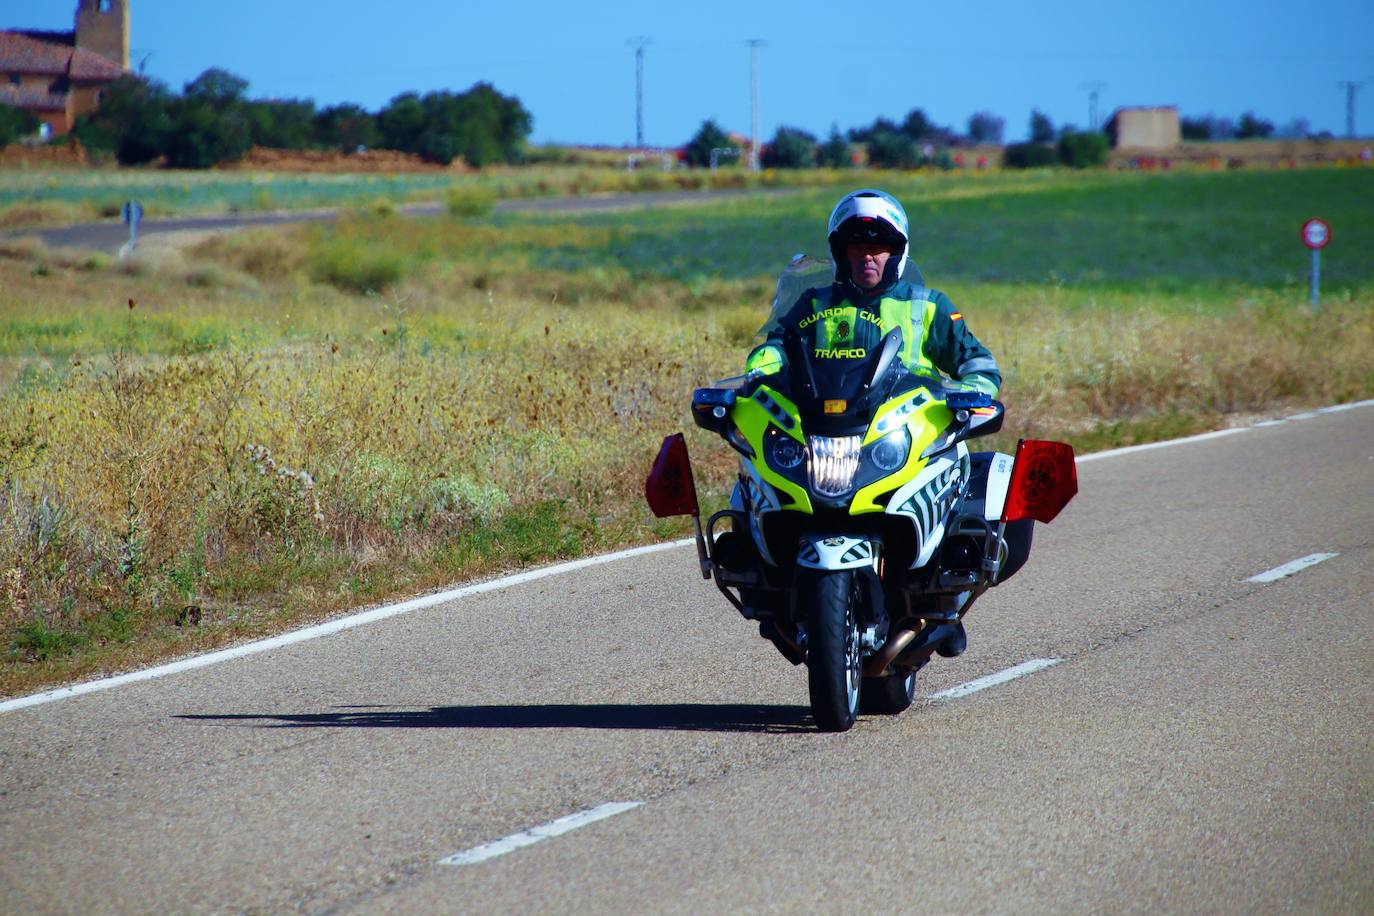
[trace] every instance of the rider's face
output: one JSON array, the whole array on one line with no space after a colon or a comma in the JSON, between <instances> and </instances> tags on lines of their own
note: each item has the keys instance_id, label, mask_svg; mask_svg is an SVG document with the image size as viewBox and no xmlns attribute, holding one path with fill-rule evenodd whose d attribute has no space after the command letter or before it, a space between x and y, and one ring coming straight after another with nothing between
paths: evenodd
<instances>
[{"instance_id":1,"label":"rider's face","mask_svg":"<svg viewBox=\"0 0 1374 916\"><path fill-rule=\"evenodd\" d=\"M891 245L884 243L865 242L847 244L846 252L851 270L851 276L855 284L862 289L872 289L882 280L885 266L892 253Z\"/></svg>"}]
</instances>

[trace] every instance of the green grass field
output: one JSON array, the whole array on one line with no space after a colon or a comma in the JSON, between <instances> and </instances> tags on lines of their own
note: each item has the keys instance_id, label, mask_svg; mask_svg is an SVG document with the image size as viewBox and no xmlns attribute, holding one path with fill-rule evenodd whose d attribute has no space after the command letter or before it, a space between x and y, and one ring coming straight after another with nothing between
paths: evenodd
<instances>
[{"instance_id":1,"label":"green grass field","mask_svg":"<svg viewBox=\"0 0 1374 916\"><path fill-rule=\"evenodd\" d=\"M768 309L775 272L796 251L820 252L833 188L729 203L577 217L498 216L420 220L363 212L331 225L240 233L147 253L130 263L14 242L0 248L0 694L274 631L346 607L534 563L683 533L681 523L654 521L642 504L642 477L662 435L686 427L705 503L717 506L726 496L734 465L725 445L690 427L686 407L691 387L736 372ZM914 221L916 256L931 285L947 289L1004 368L1008 422L992 446L1008 449L1019 435L1061 438L1087 450L1203 431L1244 416L1374 396L1373 170L1307 172L898 176L882 182L902 197ZM1318 213L1334 227L1322 310L1309 311L1298 225Z\"/></svg>"},{"instance_id":2,"label":"green grass field","mask_svg":"<svg viewBox=\"0 0 1374 916\"><path fill-rule=\"evenodd\" d=\"M884 185L904 202L913 225L914 254L931 281L943 284L988 283L1064 284L1083 288L1148 290L1182 294L1251 287L1281 289L1302 285L1307 273L1307 253L1297 237L1300 225L1317 214L1336 227L1341 243L1326 250L1323 272L1329 292L1358 294L1374 277L1374 169L1328 169L1287 172L1168 173L1005 173L993 176L931 175ZM748 278L770 273L797 250L825 254L824 222L815 218L834 202L828 190L756 203L729 205L700 214L688 212L592 216L575 224L618 233L587 258L585 246L556 251L555 262L573 269L614 264L633 272L648 272L686 282L713 276Z\"/></svg>"},{"instance_id":3,"label":"green grass field","mask_svg":"<svg viewBox=\"0 0 1374 916\"><path fill-rule=\"evenodd\" d=\"M564 164L520 167L490 167L475 173L404 173L350 174L140 169L0 169L0 228L52 225L118 217L125 201L137 200L144 206L146 218L337 207L346 209L443 200L452 193L476 193L505 198L744 187L831 185L850 180L852 174L825 170L748 172L735 168L709 172L699 170L667 172L650 168L627 172L623 167Z\"/></svg>"}]
</instances>

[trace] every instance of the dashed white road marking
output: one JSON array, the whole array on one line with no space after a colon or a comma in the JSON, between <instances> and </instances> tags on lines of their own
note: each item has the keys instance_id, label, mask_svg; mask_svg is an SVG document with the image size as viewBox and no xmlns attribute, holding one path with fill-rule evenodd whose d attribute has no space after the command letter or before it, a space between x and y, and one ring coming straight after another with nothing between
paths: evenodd
<instances>
[{"instance_id":1,"label":"dashed white road marking","mask_svg":"<svg viewBox=\"0 0 1374 916\"><path fill-rule=\"evenodd\" d=\"M562 817L549 823L516 833L496 841L486 843L441 859L439 865L472 865L563 834L587 825L639 807L643 801L607 803L591 809Z\"/></svg>"},{"instance_id":2,"label":"dashed white road marking","mask_svg":"<svg viewBox=\"0 0 1374 916\"><path fill-rule=\"evenodd\" d=\"M1015 666L933 694L927 699L934 700L942 700L957 699L982 690L987 689L1059 664L1063 660L1056 658L1042 658L1027 661Z\"/></svg>"},{"instance_id":3,"label":"dashed white road marking","mask_svg":"<svg viewBox=\"0 0 1374 916\"><path fill-rule=\"evenodd\" d=\"M1302 570L1338 556L1340 554L1323 552L1309 555L1295 560L1248 578L1244 581L1256 583L1269 583L1292 575Z\"/></svg>"}]
</instances>

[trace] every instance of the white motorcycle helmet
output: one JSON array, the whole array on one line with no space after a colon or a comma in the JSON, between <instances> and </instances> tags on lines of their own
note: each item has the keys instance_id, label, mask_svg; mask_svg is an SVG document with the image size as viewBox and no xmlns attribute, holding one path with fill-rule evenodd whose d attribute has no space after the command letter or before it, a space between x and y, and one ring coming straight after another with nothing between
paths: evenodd
<instances>
[{"instance_id":1,"label":"white motorcycle helmet","mask_svg":"<svg viewBox=\"0 0 1374 916\"><path fill-rule=\"evenodd\" d=\"M894 246L893 256L887 261L881 286L887 287L902 275L907 265L909 233L907 216L900 203L891 195L877 189L860 189L845 195L838 203L830 215L828 226L828 240L837 283L851 280L849 263L844 248L853 242L886 241Z\"/></svg>"}]
</instances>

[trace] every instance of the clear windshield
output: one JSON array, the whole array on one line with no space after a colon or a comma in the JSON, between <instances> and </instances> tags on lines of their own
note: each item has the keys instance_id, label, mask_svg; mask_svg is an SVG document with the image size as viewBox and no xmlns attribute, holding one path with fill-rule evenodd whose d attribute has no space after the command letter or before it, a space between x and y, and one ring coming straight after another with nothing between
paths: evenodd
<instances>
[{"instance_id":1,"label":"clear windshield","mask_svg":"<svg viewBox=\"0 0 1374 916\"><path fill-rule=\"evenodd\" d=\"M829 257L819 258L803 253L795 254L779 275L768 319L756 333L761 341L781 325L783 319L808 289L827 288L834 282L834 266ZM924 286L924 278L920 271L909 259L900 279L918 286Z\"/></svg>"},{"instance_id":2,"label":"clear windshield","mask_svg":"<svg viewBox=\"0 0 1374 916\"><path fill-rule=\"evenodd\" d=\"M834 275L834 267L829 259L818 259L804 253L795 255L781 273L777 283L769 317L757 334L763 338L779 327L782 319L807 290L831 286Z\"/></svg>"},{"instance_id":3,"label":"clear windshield","mask_svg":"<svg viewBox=\"0 0 1374 916\"><path fill-rule=\"evenodd\" d=\"M794 256L779 276L770 316L759 333L780 338L784 352L784 378L779 381L805 413L820 413L840 422L855 422L872 411L902 378L913 381L899 357L902 342L899 330L884 335L877 319L866 310L848 305L816 313L793 314L793 310L809 289L829 289L834 278L832 261L801 254ZM923 280L918 269L909 264L902 279L922 286Z\"/></svg>"}]
</instances>

